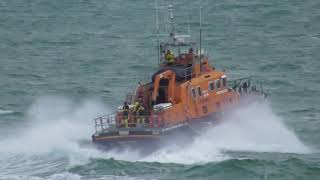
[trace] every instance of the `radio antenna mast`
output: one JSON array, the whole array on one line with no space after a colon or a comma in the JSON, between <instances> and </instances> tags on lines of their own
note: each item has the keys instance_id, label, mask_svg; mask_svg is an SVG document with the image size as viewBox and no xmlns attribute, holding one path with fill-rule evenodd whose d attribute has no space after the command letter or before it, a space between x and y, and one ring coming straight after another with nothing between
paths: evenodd
<instances>
[{"instance_id":1,"label":"radio antenna mast","mask_svg":"<svg viewBox=\"0 0 320 180\"><path fill-rule=\"evenodd\" d=\"M199 31L199 37L200 35L199 40L200 41L199 43L200 49L199 58L200 64L201 62L201 57L202 51L201 53L202 49L201 47L202 43L202 8L200 5L200 16L199 29L200 33Z\"/></svg>"},{"instance_id":2,"label":"radio antenna mast","mask_svg":"<svg viewBox=\"0 0 320 180\"><path fill-rule=\"evenodd\" d=\"M168 8L170 15L170 19L171 29L172 27L170 34L172 36L174 36L174 23L173 19L174 21L173 12L173 6L171 3L168 7Z\"/></svg>"},{"instance_id":3,"label":"radio antenna mast","mask_svg":"<svg viewBox=\"0 0 320 180\"><path fill-rule=\"evenodd\" d=\"M189 11L190 9L188 5L187 7L187 32L189 36L190 34L190 18Z\"/></svg>"},{"instance_id":4,"label":"radio antenna mast","mask_svg":"<svg viewBox=\"0 0 320 180\"><path fill-rule=\"evenodd\" d=\"M157 44L158 58L158 64L160 64L160 51L159 36L159 24L158 9L158 5L157 0L155 0L156 17L156 23L157 37Z\"/></svg>"}]
</instances>

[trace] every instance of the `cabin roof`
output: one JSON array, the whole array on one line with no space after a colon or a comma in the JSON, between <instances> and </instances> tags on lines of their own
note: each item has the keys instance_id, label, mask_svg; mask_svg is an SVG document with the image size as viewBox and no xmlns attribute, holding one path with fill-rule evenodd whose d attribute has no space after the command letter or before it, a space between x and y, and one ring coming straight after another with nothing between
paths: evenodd
<instances>
[{"instance_id":1,"label":"cabin roof","mask_svg":"<svg viewBox=\"0 0 320 180\"><path fill-rule=\"evenodd\" d=\"M191 84L199 84L203 82L207 82L221 78L221 76L225 75L225 73L221 71L210 71L210 72L202 74L199 77L191 79Z\"/></svg>"}]
</instances>

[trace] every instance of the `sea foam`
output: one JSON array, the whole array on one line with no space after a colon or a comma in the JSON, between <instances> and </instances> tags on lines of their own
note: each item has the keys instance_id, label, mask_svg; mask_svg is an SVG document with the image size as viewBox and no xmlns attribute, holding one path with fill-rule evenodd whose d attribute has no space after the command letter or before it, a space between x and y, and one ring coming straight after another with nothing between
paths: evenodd
<instances>
[{"instance_id":1,"label":"sea foam","mask_svg":"<svg viewBox=\"0 0 320 180\"><path fill-rule=\"evenodd\" d=\"M90 142L91 135L94 131L92 118L105 113L111 112L107 106L96 101L85 101L80 103L76 103L65 98L59 97L46 97L36 101L31 107L28 112L28 121L33 125L22 133L6 140L0 142L1 147L0 152L7 153L40 153L61 152L70 158L70 164L86 163L91 158L112 158L121 160L132 161L165 162L189 164L216 161L220 161L231 158L226 152L232 151L261 152L298 153L306 153L310 152L309 148L304 145L297 137L294 132L288 129L282 119L273 112L267 102L261 103L252 103L227 113L217 125L203 132L192 141L186 142L184 148L174 144L162 147L151 154L146 156L141 155L139 152L130 150L119 152L112 151L108 152L102 152L92 147L83 147L79 145L80 140Z\"/></svg>"},{"instance_id":2,"label":"sea foam","mask_svg":"<svg viewBox=\"0 0 320 180\"><path fill-rule=\"evenodd\" d=\"M237 157L229 157L228 152L233 151L256 152L268 152L291 153L309 153L310 149L301 142L294 133L294 132L288 129L281 118L271 111L270 105L266 102L260 103L256 102L243 106L225 114L221 121L215 126L202 133L191 143L185 147L166 147L143 159L143 160L148 161L167 162L189 164L223 160Z\"/></svg>"}]
</instances>

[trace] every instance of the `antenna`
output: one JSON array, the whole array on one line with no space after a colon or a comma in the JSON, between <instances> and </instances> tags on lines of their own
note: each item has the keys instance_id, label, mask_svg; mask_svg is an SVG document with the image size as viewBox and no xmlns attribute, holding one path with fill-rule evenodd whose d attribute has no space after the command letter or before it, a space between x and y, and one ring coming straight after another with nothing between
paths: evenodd
<instances>
[{"instance_id":1,"label":"antenna","mask_svg":"<svg viewBox=\"0 0 320 180\"><path fill-rule=\"evenodd\" d=\"M159 23L158 10L158 5L157 0L155 0L155 4L156 14L156 24L157 32L159 32Z\"/></svg>"},{"instance_id":2,"label":"antenna","mask_svg":"<svg viewBox=\"0 0 320 180\"><path fill-rule=\"evenodd\" d=\"M190 34L190 18L189 11L190 9L188 5L187 7L187 32L189 36Z\"/></svg>"},{"instance_id":3,"label":"antenna","mask_svg":"<svg viewBox=\"0 0 320 180\"><path fill-rule=\"evenodd\" d=\"M163 16L165 25L165 32L169 32L169 31L168 28L169 30L168 25L168 19L167 15L165 16Z\"/></svg>"},{"instance_id":4,"label":"antenna","mask_svg":"<svg viewBox=\"0 0 320 180\"><path fill-rule=\"evenodd\" d=\"M202 8L200 5L200 15L199 30L200 32L199 33L200 39L199 40L200 42L199 43L200 47L199 60L201 64L201 56L202 52L200 51L202 51L201 47L202 43Z\"/></svg>"},{"instance_id":5,"label":"antenna","mask_svg":"<svg viewBox=\"0 0 320 180\"><path fill-rule=\"evenodd\" d=\"M155 0L156 15L156 22L157 36L157 44L158 58L158 64L160 64L160 51L159 36L159 24L158 9L158 5L157 0Z\"/></svg>"},{"instance_id":6,"label":"antenna","mask_svg":"<svg viewBox=\"0 0 320 180\"><path fill-rule=\"evenodd\" d=\"M168 8L170 15L170 22L172 27L170 28L172 28L172 32L169 33L171 34L169 35L174 36L174 25L173 18L174 20L173 13L173 7L171 3L168 7Z\"/></svg>"}]
</instances>

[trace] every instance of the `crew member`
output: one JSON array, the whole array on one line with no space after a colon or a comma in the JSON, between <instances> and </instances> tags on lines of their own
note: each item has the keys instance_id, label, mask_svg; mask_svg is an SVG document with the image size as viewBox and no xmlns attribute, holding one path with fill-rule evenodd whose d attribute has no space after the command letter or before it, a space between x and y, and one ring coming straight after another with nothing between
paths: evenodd
<instances>
[{"instance_id":1,"label":"crew member","mask_svg":"<svg viewBox=\"0 0 320 180\"><path fill-rule=\"evenodd\" d=\"M246 82L244 82L243 87L244 94L245 93L247 93L247 90L248 86Z\"/></svg>"},{"instance_id":2,"label":"crew member","mask_svg":"<svg viewBox=\"0 0 320 180\"><path fill-rule=\"evenodd\" d=\"M192 47L190 48L189 49L189 54L193 54L193 50L194 51Z\"/></svg>"},{"instance_id":3,"label":"crew member","mask_svg":"<svg viewBox=\"0 0 320 180\"><path fill-rule=\"evenodd\" d=\"M174 64L174 54L169 50L168 49L165 55L165 58L167 62L168 65L170 65Z\"/></svg>"},{"instance_id":4,"label":"crew member","mask_svg":"<svg viewBox=\"0 0 320 180\"><path fill-rule=\"evenodd\" d=\"M127 102L125 100L123 107L122 106L123 111L123 115L124 117L128 117L129 111L129 106Z\"/></svg>"},{"instance_id":5,"label":"crew member","mask_svg":"<svg viewBox=\"0 0 320 180\"><path fill-rule=\"evenodd\" d=\"M238 90L239 94L242 95L242 87L240 86Z\"/></svg>"},{"instance_id":6,"label":"crew member","mask_svg":"<svg viewBox=\"0 0 320 180\"><path fill-rule=\"evenodd\" d=\"M133 111L135 115L137 122L138 123L144 123L144 116L143 118L144 114L144 108L142 104L143 104L142 100L141 99L139 103L139 101L135 102L134 107L134 111Z\"/></svg>"},{"instance_id":7,"label":"crew member","mask_svg":"<svg viewBox=\"0 0 320 180\"><path fill-rule=\"evenodd\" d=\"M136 101L134 104L133 110L134 114L136 114L140 105L139 101Z\"/></svg>"},{"instance_id":8,"label":"crew member","mask_svg":"<svg viewBox=\"0 0 320 180\"><path fill-rule=\"evenodd\" d=\"M122 110L123 108L123 123L126 128L128 128L128 120L129 110L129 106L127 102L125 101Z\"/></svg>"},{"instance_id":9,"label":"crew member","mask_svg":"<svg viewBox=\"0 0 320 180\"><path fill-rule=\"evenodd\" d=\"M141 105L140 105L137 111L137 117L138 115L137 122L137 123L141 123L144 124L144 119L145 121L144 114L144 110L145 110L143 106Z\"/></svg>"}]
</instances>

